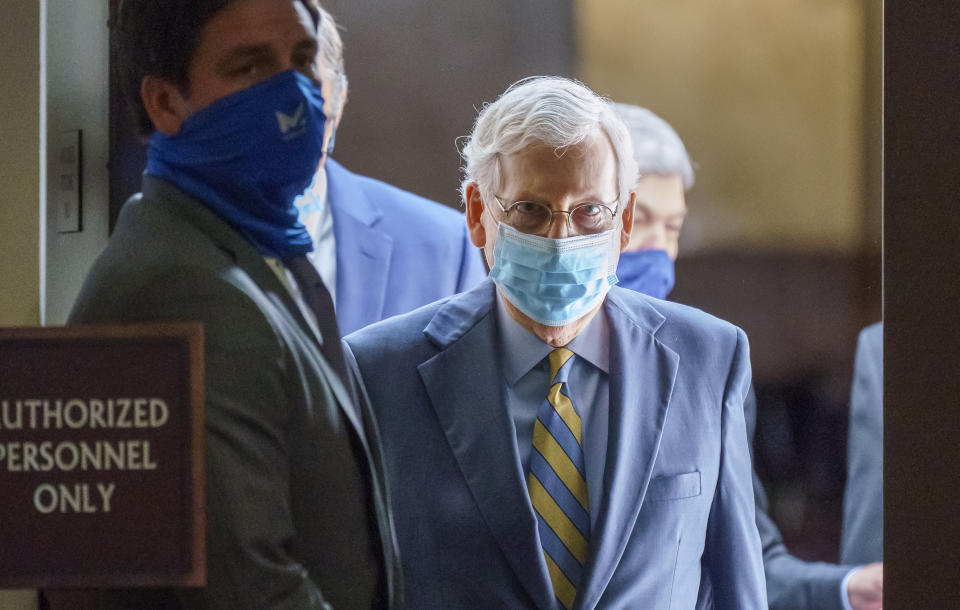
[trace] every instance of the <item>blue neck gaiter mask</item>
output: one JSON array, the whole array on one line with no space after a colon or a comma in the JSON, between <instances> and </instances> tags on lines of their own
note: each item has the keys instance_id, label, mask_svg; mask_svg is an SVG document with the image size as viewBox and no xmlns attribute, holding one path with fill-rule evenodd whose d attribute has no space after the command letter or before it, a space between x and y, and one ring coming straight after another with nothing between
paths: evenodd
<instances>
[{"instance_id":1,"label":"blue neck gaiter mask","mask_svg":"<svg viewBox=\"0 0 960 610\"><path fill-rule=\"evenodd\" d=\"M597 234L555 239L526 234L500 222L494 253L494 264L489 275L507 300L528 317L546 326L563 326L587 314L602 301L611 286L618 282L615 272L620 230L616 229Z\"/></svg>"},{"instance_id":2,"label":"blue neck gaiter mask","mask_svg":"<svg viewBox=\"0 0 960 610\"><path fill-rule=\"evenodd\" d=\"M303 254L313 250L312 241L299 216L294 200L310 185L321 159L325 117L320 86L299 72L290 70L216 101L189 117L175 135L170 136L157 132L151 136L146 173L168 180L201 201L254 244L263 255L284 258Z\"/></svg>"},{"instance_id":3,"label":"blue neck gaiter mask","mask_svg":"<svg viewBox=\"0 0 960 610\"><path fill-rule=\"evenodd\" d=\"M667 252L662 250L639 250L620 253L617 271L620 286L660 299L665 299L673 287L675 278L674 263Z\"/></svg>"}]
</instances>

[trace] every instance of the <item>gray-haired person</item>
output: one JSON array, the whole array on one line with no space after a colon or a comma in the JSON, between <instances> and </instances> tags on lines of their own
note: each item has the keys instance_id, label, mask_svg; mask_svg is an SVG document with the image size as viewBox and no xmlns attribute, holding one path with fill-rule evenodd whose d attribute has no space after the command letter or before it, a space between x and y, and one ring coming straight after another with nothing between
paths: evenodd
<instances>
[{"instance_id":1,"label":"gray-haired person","mask_svg":"<svg viewBox=\"0 0 960 610\"><path fill-rule=\"evenodd\" d=\"M628 247L621 255L617 271L619 285L661 299L665 298L674 285L674 262L678 255L679 237L687 212L685 193L694 185L694 169L682 140L668 123L646 108L625 104L614 104L616 110L627 126L634 148L634 157L638 166L635 189L636 197L633 232Z\"/></svg>"},{"instance_id":2,"label":"gray-haired person","mask_svg":"<svg viewBox=\"0 0 960 610\"><path fill-rule=\"evenodd\" d=\"M630 133L638 167L633 232L628 250L621 254L618 269L619 285L663 299L673 287L673 264L678 254L678 240L686 213L685 194L694 184L693 166L682 140L668 123L646 108L627 104L615 104L617 112L624 120ZM768 514L768 501L762 484L754 471L754 485L757 525L763 545L763 556L769 605L774 610L879 610L882 593L882 564L876 563L865 566L832 564L823 562L807 562L790 555L779 530ZM756 424L756 400L752 387L744 406L749 438L753 440Z\"/></svg>"},{"instance_id":3,"label":"gray-haired person","mask_svg":"<svg viewBox=\"0 0 960 610\"><path fill-rule=\"evenodd\" d=\"M491 265L490 278L471 290L351 334L345 340L376 411L390 477L408 606L417 610L459 608L694 608L703 605L702 582L712 582L715 609L755 609L766 607L760 542L755 523L749 452L742 406L749 384L748 346L743 331L700 311L612 285L618 257L631 241L636 170L628 132L610 103L574 80L543 77L520 81L480 112L466 146L463 191L469 234Z\"/></svg>"}]
</instances>

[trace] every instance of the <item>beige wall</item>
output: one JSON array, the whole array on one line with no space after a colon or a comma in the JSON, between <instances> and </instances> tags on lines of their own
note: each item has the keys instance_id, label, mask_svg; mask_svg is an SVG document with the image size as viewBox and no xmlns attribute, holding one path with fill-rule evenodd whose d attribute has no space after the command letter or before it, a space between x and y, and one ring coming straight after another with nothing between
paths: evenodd
<instances>
[{"instance_id":1,"label":"beige wall","mask_svg":"<svg viewBox=\"0 0 960 610\"><path fill-rule=\"evenodd\" d=\"M0 327L63 323L88 267L106 240L108 211L107 189L108 109L107 0L5 0L0 3L0 20L3 30L0 40L0 179ZM43 203L41 156L45 143L47 167L56 158L53 143L59 130L83 130L83 232L60 234L56 220L45 221L46 207ZM0 591L0 608L15 610L36 608L36 594L32 591ZM41 50L41 23L45 16L46 48ZM57 173L49 171L48 182L52 193ZM42 132L41 117L46 121L46 141ZM46 106L41 98L42 84L46 91Z\"/></svg>"},{"instance_id":2,"label":"beige wall","mask_svg":"<svg viewBox=\"0 0 960 610\"><path fill-rule=\"evenodd\" d=\"M0 43L0 70L3 86L0 100L0 226L0 326L38 325L40 321L40 145L40 86L39 3L34 0L13 0L0 3L0 23L4 23ZM12 610L32 610L36 608L36 594L32 591L0 591L0 608Z\"/></svg>"},{"instance_id":3,"label":"beige wall","mask_svg":"<svg viewBox=\"0 0 960 610\"><path fill-rule=\"evenodd\" d=\"M109 80L108 75L109 56L107 23L108 19L108 0L47 0L47 80L48 162L53 163L56 157L55 139L61 131L82 130L83 168L82 216L83 230L78 233L59 233L52 206L48 217L45 320L47 324L63 324L92 262L106 243L108 235ZM55 188L56 172L51 172L48 181L50 192Z\"/></svg>"},{"instance_id":4,"label":"beige wall","mask_svg":"<svg viewBox=\"0 0 960 610\"><path fill-rule=\"evenodd\" d=\"M37 595L35 591L4 591L0 590L0 607L4 610L35 610L37 607L36 599Z\"/></svg>"},{"instance_id":5,"label":"beige wall","mask_svg":"<svg viewBox=\"0 0 960 610\"><path fill-rule=\"evenodd\" d=\"M39 273L40 197L39 138L40 128L39 95L39 4L34 0L14 0L0 3L0 23L4 23L0 43L0 77L3 83L0 95L0 209L0 318L0 326L38 325L40 321Z\"/></svg>"},{"instance_id":6,"label":"beige wall","mask_svg":"<svg viewBox=\"0 0 960 610\"><path fill-rule=\"evenodd\" d=\"M858 249L863 238L862 131L864 18L861 0L725 0L719 3L696 0L576 0L581 57L580 77L590 86L616 100L648 106L675 126L699 168L696 186L689 196L691 215L684 236L686 249L745 245L789 251L828 250L842 252Z\"/></svg>"},{"instance_id":7,"label":"beige wall","mask_svg":"<svg viewBox=\"0 0 960 610\"><path fill-rule=\"evenodd\" d=\"M3 90L0 101L0 226L0 326L14 326L63 323L92 261L106 242L108 222L108 69L107 2L99 0L46 0L46 118L48 164L54 161L56 153L55 140L59 131L80 129L83 133L83 230L78 233L59 233L57 221L52 216L42 229L41 218L46 209L41 204L40 2L33 0L15 0L0 2L0 19L4 25L0 43L0 55ZM55 187L56 172L50 172L47 179L51 193ZM46 234L45 249L40 242L41 230ZM46 259L45 269L41 269L41 248Z\"/></svg>"}]
</instances>

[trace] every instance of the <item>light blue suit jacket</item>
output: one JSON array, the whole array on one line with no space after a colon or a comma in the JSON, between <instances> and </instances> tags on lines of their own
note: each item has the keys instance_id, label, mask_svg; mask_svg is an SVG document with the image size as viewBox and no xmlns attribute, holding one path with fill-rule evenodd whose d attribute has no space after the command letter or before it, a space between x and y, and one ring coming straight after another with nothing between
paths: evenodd
<instances>
[{"instance_id":1,"label":"light blue suit jacket","mask_svg":"<svg viewBox=\"0 0 960 610\"><path fill-rule=\"evenodd\" d=\"M855 359L853 385L851 389L847 479L844 499L841 556L843 561L851 563L867 563L883 560L883 404L883 327L881 322L867 327L860 333Z\"/></svg>"},{"instance_id":2,"label":"light blue suit jacket","mask_svg":"<svg viewBox=\"0 0 960 610\"><path fill-rule=\"evenodd\" d=\"M711 583L714 609L766 609L760 541L755 523L751 468L742 405L750 380L747 340L742 331L701 311L614 287L602 307L610 322L610 425L601 509L591 538L589 559L575 608L686 609L706 604L711 595L700 590L702 576ZM536 521L528 497L500 375L494 285L488 280L467 292L367 328L344 339L349 362L361 373L381 428L404 571L408 606L419 610L461 608L555 608L555 601L536 535Z\"/></svg>"},{"instance_id":3,"label":"light blue suit jacket","mask_svg":"<svg viewBox=\"0 0 960 610\"><path fill-rule=\"evenodd\" d=\"M337 268L336 311L339 328L344 335L384 318L406 312L476 285L486 274L479 251L470 243L463 215L452 209L376 180L353 173L329 158L325 164L328 181L328 201L333 215Z\"/></svg>"}]
</instances>

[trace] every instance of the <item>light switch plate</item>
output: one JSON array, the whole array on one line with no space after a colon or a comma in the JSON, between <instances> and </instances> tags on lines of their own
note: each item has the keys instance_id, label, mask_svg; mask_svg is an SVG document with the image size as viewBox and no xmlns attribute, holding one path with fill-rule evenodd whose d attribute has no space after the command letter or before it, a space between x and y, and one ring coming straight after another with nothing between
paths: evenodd
<instances>
[{"instance_id":1,"label":"light switch plate","mask_svg":"<svg viewBox=\"0 0 960 610\"><path fill-rule=\"evenodd\" d=\"M58 132L51 178L52 182L50 191L54 215L57 220L58 232L63 233L78 232L82 230L81 204L82 194L82 166L81 129Z\"/></svg>"}]
</instances>

